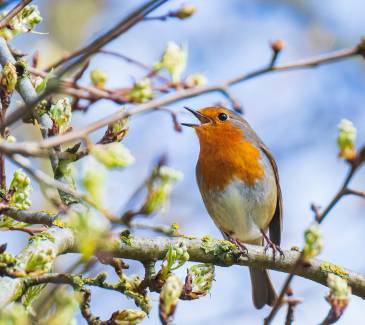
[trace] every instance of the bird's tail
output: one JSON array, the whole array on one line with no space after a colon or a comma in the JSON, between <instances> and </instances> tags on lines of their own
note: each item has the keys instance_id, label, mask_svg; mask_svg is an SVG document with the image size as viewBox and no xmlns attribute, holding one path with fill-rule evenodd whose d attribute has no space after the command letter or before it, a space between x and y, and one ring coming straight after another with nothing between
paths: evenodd
<instances>
[{"instance_id":1,"label":"bird's tail","mask_svg":"<svg viewBox=\"0 0 365 325\"><path fill-rule=\"evenodd\" d=\"M251 279L252 289L252 297L254 305L257 309L261 309L266 304L272 307L277 297L277 295L274 288L272 284L267 270L259 268L249 267Z\"/></svg>"}]
</instances>

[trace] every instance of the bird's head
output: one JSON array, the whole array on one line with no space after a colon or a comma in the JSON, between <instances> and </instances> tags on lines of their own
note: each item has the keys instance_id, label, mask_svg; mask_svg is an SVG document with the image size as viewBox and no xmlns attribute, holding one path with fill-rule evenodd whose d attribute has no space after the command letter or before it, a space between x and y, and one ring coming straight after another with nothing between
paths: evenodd
<instances>
[{"instance_id":1,"label":"bird's head","mask_svg":"<svg viewBox=\"0 0 365 325\"><path fill-rule=\"evenodd\" d=\"M200 142L207 142L211 143L215 141L228 141L237 137L238 135L241 140L244 129L249 127L246 121L240 116L232 111L222 107L208 107L196 110L186 107L185 108L197 118L199 123L194 124L190 123L182 123L182 125L194 128L199 138Z\"/></svg>"}]
</instances>

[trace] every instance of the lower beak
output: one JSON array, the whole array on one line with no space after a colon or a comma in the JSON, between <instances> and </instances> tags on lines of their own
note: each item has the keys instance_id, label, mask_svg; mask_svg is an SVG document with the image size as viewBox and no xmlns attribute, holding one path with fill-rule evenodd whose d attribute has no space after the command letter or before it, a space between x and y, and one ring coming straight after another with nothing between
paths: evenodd
<instances>
[{"instance_id":1,"label":"lower beak","mask_svg":"<svg viewBox=\"0 0 365 325\"><path fill-rule=\"evenodd\" d=\"M211 123L211 119L208 117L204 115L198 111L192 109L187 107L183 107L195 116L200 122L200 124L182 123L181 124L181 125L189 127L197 127L203 124Z\"/></svg>"}]
</instances>

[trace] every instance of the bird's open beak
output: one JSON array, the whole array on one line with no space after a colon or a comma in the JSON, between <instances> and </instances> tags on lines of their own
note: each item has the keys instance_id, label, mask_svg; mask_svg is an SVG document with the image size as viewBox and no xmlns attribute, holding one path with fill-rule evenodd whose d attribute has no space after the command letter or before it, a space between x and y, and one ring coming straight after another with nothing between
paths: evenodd
<instances>
[{"instance_id":1,"label":"bird's open beak","mask_svg":"<svg viewBox=\"0 0 365 325\"><path fill-rule=\"evenodd\" d=\"M188 107L183 107L195 116L200 122L200 124L182 123L181 124L181 125L191 127L199 127L199 126L204 124L211 123L212 122L210 118L197 111L192 109Z\"/></svg>"}]
</instances>

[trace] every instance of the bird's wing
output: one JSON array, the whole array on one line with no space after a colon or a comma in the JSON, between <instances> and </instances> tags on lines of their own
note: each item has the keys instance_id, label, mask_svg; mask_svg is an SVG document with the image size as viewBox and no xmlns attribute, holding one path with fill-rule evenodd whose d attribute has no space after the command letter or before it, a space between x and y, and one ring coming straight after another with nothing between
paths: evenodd
<instances>
[{"instance_id":1,"label":"bird's wing","mask_svg":"<svg viewBox=\"0 0 365 325\"><path fill-rule=\"evenodd\" d=\"M266 147L265 145L261 144L261 148L269 160L274 172L275 176L276 183L277 189L277 202L275 212L273 217L269 225L269 232L270 238L276 245L280 245L281 240L282 224L282 213L283 215L282 199L281 188L280 187L278 169L276 163L272 155Z\"/></svg>"}]
</instances>

